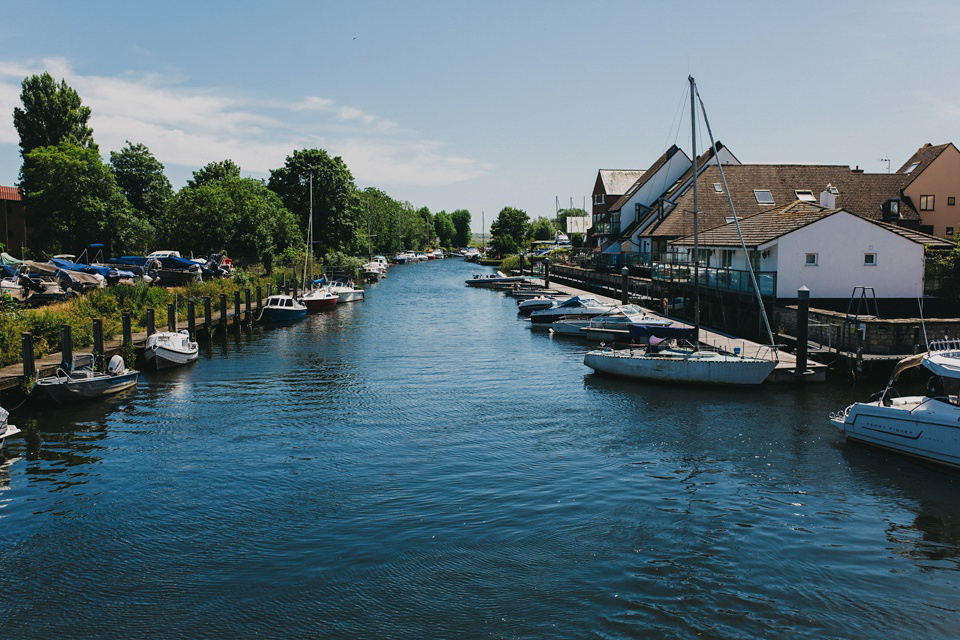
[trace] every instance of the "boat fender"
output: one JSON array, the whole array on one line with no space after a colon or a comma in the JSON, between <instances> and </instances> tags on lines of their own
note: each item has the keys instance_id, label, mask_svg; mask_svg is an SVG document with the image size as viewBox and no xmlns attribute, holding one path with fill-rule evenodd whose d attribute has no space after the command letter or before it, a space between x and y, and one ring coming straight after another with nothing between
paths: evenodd
<instances>
[{"instance_id":1,"label":"boat fender","mask_svg":"<svg viewBox=\"0 0 960 640\"><path fill-rule=\"evenodd\" d=\"M107 370L109 374L113 375L117 375L125 370L125 364L123 358L119 355L115 355L110 359Z\"/></svg>"}]
</instances>

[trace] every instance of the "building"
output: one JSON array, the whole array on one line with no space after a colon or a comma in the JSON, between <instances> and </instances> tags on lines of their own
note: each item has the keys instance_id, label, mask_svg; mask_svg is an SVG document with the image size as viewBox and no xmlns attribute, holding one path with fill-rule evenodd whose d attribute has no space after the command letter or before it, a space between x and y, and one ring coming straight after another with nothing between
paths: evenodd
<instances>
[{"instance_id":1,"label":"building","mask_svg":"<svg viewBox=\"0 0 960 640\"><path fill-rule=\"evenodd\" d=\"M610 204L620 198L636 181L644 172L640 170L607 170L601 169L598 173L592 195L592 230L589 242L594 243L599 224L605 224L605 220Z\"/></svg>"},{"instance_id":2,"label":"building","mask_svg":"<svg viewBox=\"0 0 960 640\"><path fill-rule=\"evenodd\" d=\"M23 258L23 249L26 245L26 227L24 202L19 191L16 187L0 186L0 240L3 244L7 252L16 257Z\"/></svg>"},{"instance_id":3,"label":"building","mask_svg":"<svg viewBox=\"0 0 960 640\"><path fill-rule=\"evenodd\" d=\"M960 152L951 142L935 146L927 144L920 148L896 173L902 180L899 196L908 207L916 209L922 221L920 229L931 234L952 239L960 232L960 209L957 204L957 197L960 193Z\"/></svg>"},{"instance_id":4,"label":"building","mask_svg":"<svg viewBox=\"0 0 960 640\"><path fill-rule=\"evenodd\" d=\"M746 260L752 263L763 296L792 299L802 285L810 289L812 298L849 299L855 287L872 287L878 299L916 299L924 294L925 248L948 250L954 248L954 243L908 228L853 213L843 208L828 207L805 201L795 201L754 214L738 221L746 250L745 254L736 226L732 221L699 233L701 280L717 289L753 294ZM675 279L688 276L695 238L688 236L670 242L670 247L677 250L678 264L654 264L654 279ZM823 192L822 198L829 202L831 193Z\"/></svg>"}]
</instances>

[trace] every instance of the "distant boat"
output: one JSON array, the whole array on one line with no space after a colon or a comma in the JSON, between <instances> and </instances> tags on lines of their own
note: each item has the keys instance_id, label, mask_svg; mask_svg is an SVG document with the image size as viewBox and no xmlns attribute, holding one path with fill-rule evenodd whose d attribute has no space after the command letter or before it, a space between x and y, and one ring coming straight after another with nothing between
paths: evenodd
<instances>
[{"instance_id":1,"label":"distant boat","mask_svg":"<svg viewBox=\"0 0 960 640\"><path fill-rule=\"evenodd\" d=\"M525 282L527 279L523 276L508 276L499 271L494 274L475 274L471 279L464 281L468 286L492 288L502 285Z\"/></svg>"},{"instance_id":2,"label":"distant boat","mask_svg":"<svg viewBox=\"0 0 960 640\"><path fill-rule=\"evenodd\" d=\"M66 367L61 365L54 375L38 379L31 393L59 404L63 404L108 396L135 387L139 376L139 371L127 368L122 357L116 355L111 358L106 374L96 371L94 367L94 358L92 354L80 354L75 356L72 363Z\"/></svg>"},{"instance_id":3,"label":"distant boat","mask_svg":"<svg viewBox=\"0 0 960 640\"><path fill-rule=\"evenodd\" d=\"M337 295L341 303L347 302L360 301L364 300L364 290L356 287L351 279L339 279L331 282L326 288L330 293Z\"/></svg>"},{"instance_id":4,"label":"distant boat","mask_svg":"<svg viewBox=\"0 0 960 640\"><path fill-rule=\"evenodd\" d=\"M307 309L308 314L335 308L339 301L339 296L330 292L322 286L317 286L300 297L299 300ZM324 281L322 279L314 282L318 284Z\"/></svg>"},{"instance_id":5,"label":"distant boat","mask_svg":"<svg viewBox=\"0 0 960 640\"><path fill-rule=\"evenodd\" d=\"M167 368L186 364L196 361L198 357L198 343L190 340L189 330L182 330L178 332L161 331L148 336L144 353L144 358L148 365L157 369Z\"/></svg>"},{"instance_id":6,"label":"distant boat","mask_svg":"<svg viewBox=\"0 0 960 640\"><path fill-rule=\"evenodd\" d=\"M264 322L276 323L291 322L305 317L307 313L307 307L289 295L281 294L270 296L266 299L265 304L261 311L260 320Z\"/></svg>"},{"instance_id":7,"label":"distant boat","mask_svg":"<svg viewBox=\"0 0 960 640\"><path fill-rule=\"evenodd\" d=\"M616 338L629 336L629 325L634 324L644 324L650 326L669 326L674 323L669 319L653 315L637 305L631 304L613 307L609 312L590 318L572 318L557 320L551 324L551 333L558 335L567 335L600 341L610 341Z\"/></svg>"},{"instance_id":8,"label":"distant boat","mask_svg":"<svg viewBox=\"0 0 960 640\"><path fill-rule=\"evenodd\" d=\"M14 436L22 432L15 425L9 425L8 422L9 412L0 406L0 449L2 449L6 438Z\"/></svg>"},{"instance_id":9,"label":"distant boat","mask_svg":"<svg viewBox=\"0 0 960 640\"><path fill-rule=\"evenodd\" d=\"M551 323L558 320L573 318L586 319L605 314L612 310L614 305L600 301L589 295L581 295L572 297L552 307L532 312L529 319L533 325L540 325L547 329Z\"/></svg>"}]
</instances>

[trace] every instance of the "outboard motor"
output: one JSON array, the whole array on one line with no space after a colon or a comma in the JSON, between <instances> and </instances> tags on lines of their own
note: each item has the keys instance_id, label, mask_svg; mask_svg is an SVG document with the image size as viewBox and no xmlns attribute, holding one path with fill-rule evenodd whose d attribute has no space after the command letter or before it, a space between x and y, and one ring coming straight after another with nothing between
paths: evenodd
<instances>
[{"instance_id":1,"label":"outboard motor","mask_svg":"<svg viewBox=\"0 0 960 640\"><path fill-rule=\"evenodd\" d=\"M114 355L110 360L108 364L107 371L110 375L118 375L124 373L126 370L124 359L119 355Z\"/></svg>"}]
</instances>

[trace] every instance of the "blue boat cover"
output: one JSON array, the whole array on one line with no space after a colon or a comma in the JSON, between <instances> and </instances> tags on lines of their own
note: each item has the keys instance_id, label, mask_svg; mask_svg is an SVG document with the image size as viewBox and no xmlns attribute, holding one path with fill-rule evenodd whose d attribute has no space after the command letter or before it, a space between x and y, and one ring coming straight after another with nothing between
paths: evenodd
<instances>
[{"instance_id":1,"label":"blue boat cover","mask_svg":"<svg viewBox=\"0 0 960 640\"><path fill-rule=\"evenodd\" d=\"M631 338L641 338L648 339L653 336L664 339L678 339L685 340L689 342L696 342L698 337L696 329L688 327L660 326L653 325L635 324L633 323L628 325Z\"/></svg>"}]
</instances>

